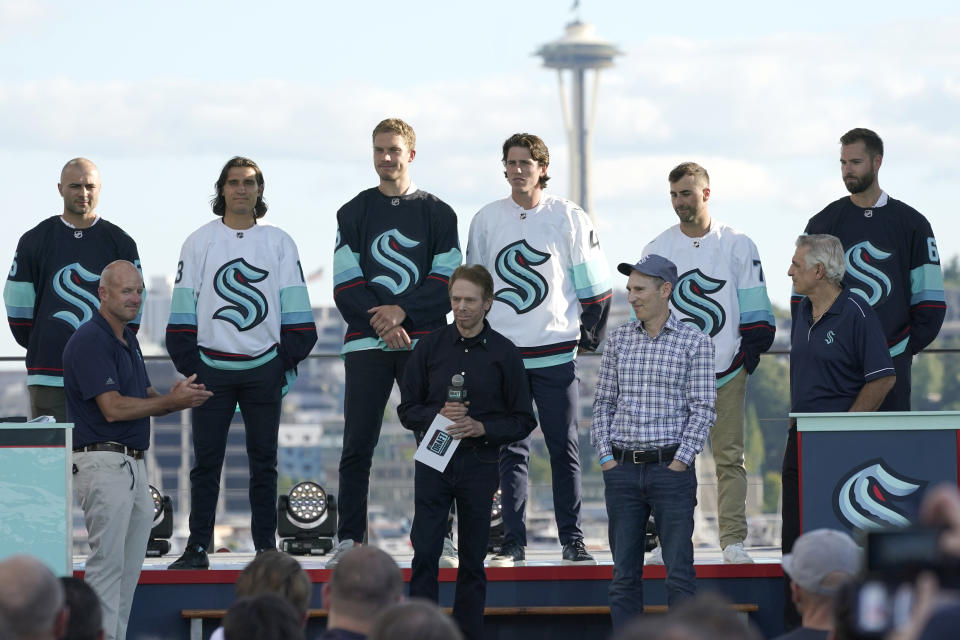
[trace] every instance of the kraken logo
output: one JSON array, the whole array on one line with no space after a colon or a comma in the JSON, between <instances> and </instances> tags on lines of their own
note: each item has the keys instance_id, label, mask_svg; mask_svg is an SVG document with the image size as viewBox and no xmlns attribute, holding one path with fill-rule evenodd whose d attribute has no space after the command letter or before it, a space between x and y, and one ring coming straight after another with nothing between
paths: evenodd
<instances>
[{"instance_id":1,"label":"kraken logo","mask_svg":"<svg viewBox=\"0 0 960 640\"><path fill-rule=\"evenodd\" d=\"M63 310L55 312L52 316L65 322L75 330L80 326L91 319L95 310L99 309L99 300L97 296L83 287L83 283L98 283L99 275L88 270L77 262L65 266L56 272L52 282L55 293L65 302L73 306L79 311L79 315L71 311Z\"/></svg>"},{"instance_id":2,"label":"kraken logo","mask_svg":"<svg viewBox=\"0 0 960 640\"><path fill-rule=\"evenodd\" d=\"M896 498L907 498L926 486L926 482L902 476L890 469L882 459L874 459L855 468L840 481L834 492L834 508L839 518L854 528L865 530L889 527L902 527L911 523L906 510L894 503Z\"/></svg>"},{"instance_id":3,"label":"kraken logo","mask_svg":"<svg viewBox=\"0 0 960 640\"><path fill-rule=\"evenodd\" d=\"M396 278L386 275L379 275L371 279L371 282L381 285L395 295L399 295L408 289L411 284L419 281L419 271L415 263L400 252L401 247L409 249L418 246L420 242L407 238L396 229L391 229L377 236L371 244L371 256L383 267L396 274Z\"/></svg>"},{"instance_id":4,"label":"kraken logo","mask_svg":"<svg viewBox=\"0 0 960 640\"><path fill-rule=\"evenodd\" d=\"M496 257L495 268L499 277L512 286L503 288L497 291L494 297L510 306L519 314L529 312L543 302L549 290L546 280L531 267L546 263L550 258L549 254L537 251L528 245L524 239L505 246Z\"/></svg>"},{"instance_id":5,"label":"kraken logo","mask_svg":"<svg viewBox=\"0 0 960 640\"><path fill-rule=\"evenodd\" d=\"M268 311L268 303L263 294L250 284L263 281L270 273L251 265L241 258L237 258L220 267L214 277L214 289L220 297L231 303L220 308L213 314L213 318L223 320L232 324L240 331L247 331L257 326L266 318Z\"/></svg>"},{"instance_id":6,"label":"kraken logo","mask_svg":"<svg viewBox=\"0 0 960 640\"><path fill-rule=\"evenodd\" d=\"M871 306L875 306L892 293L892 286L890 278L881 270L870 262L882 262L893 254L874 247L869 241L864 241L851 246L845 253L846 275L855 282L851 284L851 291L863 297ZM853 286L857 284L862 286Z\"/></svg>"},{"instance_id":7,"label":"kraken logo","mask_svg":"<svg viewBox=\"0 0 960 640\"><path fill-rule=\"evenodd\" d=\"M719 333L725 325L726 314L722 306L708 296L722 289L726 281L712 278L704 274L698 269L693 269L680 276L672 295L672 301L677 310L685 316L682 320L695 326L702 332L712 337Z\"/></svg>"}]
</instances>

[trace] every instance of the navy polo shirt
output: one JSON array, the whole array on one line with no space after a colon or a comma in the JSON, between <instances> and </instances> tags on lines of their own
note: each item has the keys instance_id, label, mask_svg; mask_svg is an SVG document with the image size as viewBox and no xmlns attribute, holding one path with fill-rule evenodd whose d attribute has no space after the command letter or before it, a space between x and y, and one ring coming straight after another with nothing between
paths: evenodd
<instances>
[{"instance_id":1,"label":"navy polo shirt","mask_svg":"<svg viewBox=\"0 0 960 640\"><path fill-rule=\"evenodd\" d=\"M866 383L883 377L896 375L881 325L874 311L863 298L845 287L817 324L813 323L811 301L805 297L792 307L793 313L790 370L792 412L847 412Z\"/></svg>"},{"instance_id":2,"label":"navy polo shirt","mask_svg":"<svg viewBox=\"0 0 960 640\"><path fill-rule=\"evenodd\" d=\"M109 391L116 391L123 396L145 398L150 384L136 336L128 326L124 328L125 344L118 340L104 317L96 312L90 321L80 326L67 343L63 353L64 385L68 421L74 422L73 443L75 447L104 442L116 442L135 449L146 450L149 445L149 418L124 421L108 422L102 414L96 401L96 396Z\"/></svg>"},{"instance_id":3,"label":"navy polo shirt","mask_svg":"<svg viewBox=\"0 0 960 640\"><path fill-rule=\"evenodd\" d=\"M454 324L448 325L419 340L408 361L400 384L401 400L398 411L401 422L409 430L425 432L445 403L452 376L462 374L469 404L468 415L483 424L486 435L479 438L468 438L463 442L481 446L506 444L525 438L536 426L525 368L519 351L511 341L491 328L484 319L484 326L478 336L463 338Z\"/></svg>"}]
</instances>

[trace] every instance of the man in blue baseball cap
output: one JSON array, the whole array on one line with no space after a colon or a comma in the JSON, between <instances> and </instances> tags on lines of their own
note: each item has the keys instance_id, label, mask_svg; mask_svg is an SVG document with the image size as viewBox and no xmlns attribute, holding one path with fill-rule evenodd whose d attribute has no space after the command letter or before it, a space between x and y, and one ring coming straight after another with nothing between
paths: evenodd
<instances>
[{"instance_id":1,"label":"man in blue baseball cap","mask_svg":"<svg viewBox=\"0 0 960 640\"><path fill-rule=\"evenodd\" d=\"M622 263L617 269L628 277L626 292L637 319L619 327L606 339L597 380L591 436L603 473L614 574L608 593L614 631L643 611L642 572L646 526L651 513L657 522L666 568L667 601L671 607L696 593L692 538L697 485L694 463L716 418L715 347L708 336L682 322L670 311L669 300L678 278L676 266L666 258L652 253L634 264Z\"/></svg>"}]
</instances>

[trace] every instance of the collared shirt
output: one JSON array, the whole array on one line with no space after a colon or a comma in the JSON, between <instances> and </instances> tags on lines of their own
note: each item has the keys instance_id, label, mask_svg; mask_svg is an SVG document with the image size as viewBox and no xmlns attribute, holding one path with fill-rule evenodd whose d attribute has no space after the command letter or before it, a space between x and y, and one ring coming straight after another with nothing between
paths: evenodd
<instances>
[{"instance_id":1,"label":"collared shirt","mask_svg":"<svg viewBox=\"0 0 960 640\"><path fill-rule=\"evenodd\" d=\"M848 410L866 383L883 377L896 375L879 319L865 300L844 287L834 302L817 323L813 322L811 301L805 297L793 306L793 319L791 338L790 372L792 412L844 412Z\"/></svg>"},{"instance_id":2,"label":"collared shirt","mask_svg":"<svg viewBox=\"0 0 960 640\"><path fill-rule=\"evenodd\" d=\"M527 378L519 350L507 339L495 331L484 320L484 326L478 336L463 338L453 323L421 339L410 356L400 385L401 397L398 413L403 426L414 431L426 431L445 403L452 378L456 373L463 376L469 404L468 415L483 424L486 434L482 438L469 438L479 445L499 445L523 439L536 427Z\"/></svg>"},{"instance_id":3,"label":"collared shirt","mask_svg":"<svg viewBox=\"0 0 960 640\"><path fill-rule=\"evenodd\" d=\"M603 351L594 400L594 416L591 428L591 441L601 459L612 454L612 447L628 449L675 444L679 446L674 458L690 465L703 447L707 435L716 418L716 387L714 346L708 336L681 322L671 312L661 331L653 338L645 331L640 320L619 326L608 338Z\"/></svg>"},{"instance_id":4,"label":"collared shirt","mask_svg":"<svg viewBox=\"0 0 960 640\"><path fill-rule=\"evenodd\" d=\"M67 343L63 353L64 371L64 385L68 421L74 422L73 443L75 447L104 442L116 442L135 449L146 450L149 445L149 418L122 421L108 422L100 410L95 398L104 392L115 391L126 397L146 398L150 383L136 336L128 326L124 328L124 343L117 339L105 318L99 313L94 313L92 319L77 330Z\"/></svg>"}]
</instances>

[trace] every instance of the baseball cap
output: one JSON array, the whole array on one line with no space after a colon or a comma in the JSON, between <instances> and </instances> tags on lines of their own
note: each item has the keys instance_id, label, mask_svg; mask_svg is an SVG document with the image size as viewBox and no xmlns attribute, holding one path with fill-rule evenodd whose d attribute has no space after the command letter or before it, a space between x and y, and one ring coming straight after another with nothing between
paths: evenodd
<instances>
[{"instance_id":1,"label":"baseball cap","mask_svg":"<svg viewBox=\"0 0 960 640\"><path fill-rule=\"evenodd\" d=\"M821 528L803 534L796 540L792 552L782 557L782 568L794 582L807 591L824 595L830 595L836 592L844 582L854 577L859 573L862 562L862 550L847 533L837 530Z\"/></svg>"},{"instance_id":2,"label":"baseball cap","mask_svg":"<svg viewBox=\"0 0 960 640\"><path fill-rule=\"evenodd\" d=\"M629 276L634 270L647 276L658 277L674 286L676 285L678 278L676 265L667 259L656 254L651 254L642 258L634 264L622 263L618 264L618 271L623 274Z\"/></svg>"}]
</instances>

